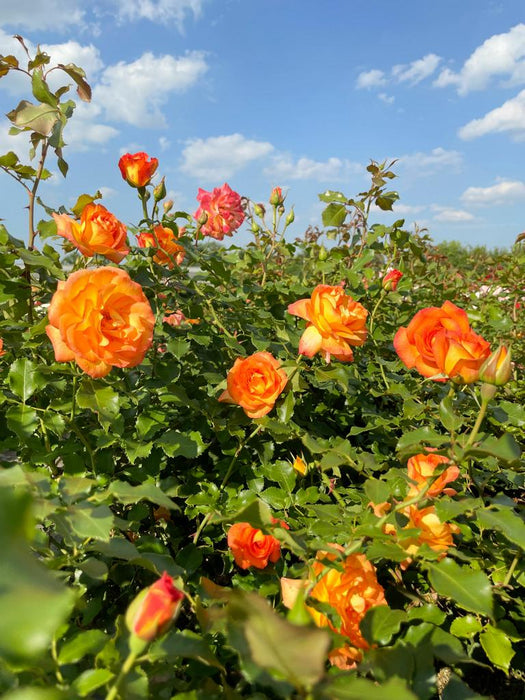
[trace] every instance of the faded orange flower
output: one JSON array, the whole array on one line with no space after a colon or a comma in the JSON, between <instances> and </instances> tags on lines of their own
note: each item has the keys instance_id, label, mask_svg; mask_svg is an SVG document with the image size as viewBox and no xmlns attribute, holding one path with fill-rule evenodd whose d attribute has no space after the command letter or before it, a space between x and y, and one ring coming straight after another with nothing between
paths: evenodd
<instances>
[{"instance_id":1,"label":"faded orange flower","mask_svg":"<svg viewBox=\"0 0 525 700\"><path fill-rule=\"evenodd\" d=\"M269 562L276 563L281 556L280 543L273 535L266 535L259 529L253 527L247 522L240 522L232 525L229 530L227 538L229 547L238 566L243 569L247 569L252 566L261 569L265 568ZM288 525L281 521L274 521L282 527L288 529Z\"/></svg>"},{"instance_id":2,"label":"faded orange flower","mask_svg":"<svg viewBox=\"0 0 525 700\"><path fill-rule=\"evenodd\" d=\"M84 256L89 257L99 254L118 264L129 252L126 239L127 235L126 227L110 212L101 204L89 203L83 208L79 223L65 214L53 214L57 227L57 234L69 240Z\"/></svg>"},{"instance_id":3,"label":"faded orange flower","mask_svg":"<svg viewBox=\"0 0 525 700\"><path fill-rule=\"evenodd\" d=\"M434 506L431 506L421 509L411 505L405 512L409 520L404 529L420 529L420 534L404 538L399 532L399 544L406 550L407 554L412 555L416 554L422 544L426 544L435 551L442 553L443 558L449 547L454 546L453 535L460 532L459 527L454 524L443 522L439 519ZM402 563L403 569L412 560L409 559Z\"/></svg>"},{"instance_id":4,"label":"faded orange flower","mask_svg":"<svg viewBox=\"0 0 525 700\"><path fill-rule=\"evenodd\" d=\"M141 363L152 342L155 319L149 303L140 285L132 281L127 272L116 267L102 267L91 270L87 269L72 273L66 281L60 281L50 303L48 312L49 322L46 332L53 345L56 361L61 362L75 361L90 377L102 377L108 374L112 367L132 367Z\"/></svg>"},{"instance_id":5,"label":"faded orange flower","mask_svg":"<svg viewBox=\"0 0 525 700\"><path fill-rule=\"evenodd\" d=\"M426 485L427 481L432 480L436 469L439 465L450 464L450 460L447 457L435 454L422 454L415 455L408 460L407 465L408 476L413 483L410 487L407 497L410 498L416 495ZM456 465L450 465L433 481L432 485L425 494L430 498L434 497L443 492L448 495L455 495L456 491L451 488L445 488L446 484L456 480L461 472Z\"/></svg>"},{"instance_id":6,"label":"faded orange flower","mask_svg":"<svg viewBox=\"0 0 525 700\"><path fill-rule=\"evenodd\" d=\"M244 358L237 358L233 366L229 371L227 377L227 389L219 396L219 401L236 404L242 407L248 417L253 418L259 418L270 412L273 408L276 400L286 386L288 379L286 372L280 368L280 361L267 352L261 351Z\"/></svg>"},{"instance_id":7,"label":"faded orange flower","mask_svg":"<svg viewBox=\"0 0 525 700\"><path fill-rule=\"evenodd\" d=\"M340 622L337 626L323 613L310 606L305 606L318 627L328 626L335 632L348 638L349 643L331 651L330 660L342 668L351 668L362 658L361 650L370 648L361 633L359 625L368 610L376 605L386 605L383 587L378 583L375 568L363 554L352 554L341 561L342 571L332 567L320 560L336 560L336 553L319 551L312 568L311 578L313 585L308 597L323 603L330 605L340 618ZM281 583L284 604L291 609L300 590L308 585L305 581L282 578ZM333 545L334 549L344 550L338 545Z\"/></svg>"},{"instance_id":8,"label":"faded orange flower","mask_svg":"<svg viewBox=\"0 0 525 700\"><path fill-rule=\"evenodd\" d=\"M330 362L331 356L343 361L353 361L352 347L361 345L366 341L367 333L365 325L368 312L360 303L355 301L343 291L342 286L333 286L320 284L314 289L310 299L302 299L288 305L288 312L304 319L308 322L299 344L299 353L311 357L318 352L323 352L326 361Z\"/></svg>"},{"instance_id":9,"label":"faded orange flower","mask_svg":"<svg viewBox=\"0 0 525 700\"><path fill-rule=\"evenodd\" d=\"M477 381L481 365L490 353L489 344L480 336L474 333L470 327L467 315L464 311L449 301L445 301L441 308L429 307L418 311L407 326L399 329L394 338L394 346L398 355L407 368L414 368L425 377L434 377L441 374L446 376L434 380L441 381L451 380L464 383L471 383Z\"/></svg>"},{"instance_id":10,"label":"faded orange flower","mask_svg":"<svg viewBox=\"0 0 525 700\"><path fill-rule=\"evenodd\" d=\"M130 605L126 613L126 625L131 633L143 640L149 642L163 635L170 627L179 610L184 593L175 587L172 579L165 571L159 579L147 588L140 592Z\"/></svg>"},{"instance_id":11,"label":"faded orange flower","mask_svg":"<svg viewBox=\"0 0 525 700\"><path fill-rule=\"evenodd\" d=\"M200 323L200 319L186 318L182 311L179 310L172 313L169 313L163 316L163 322L173 327L178 327L185 323L193 325Z\"/></svg>"},{"instance_id":12,"label":"faded orange flower","mask_svg":"<svg viewBox=\"0 0 525 700\"><path fill-rule=\"evenodd\" d=\"M177 238L171 228L161 226L160 224L154 227L153 232L138 234L137 239L138 243L141 248L154 247L158 249L156 254L153 256L153 260L159 264L167 265L170 269L174 268L175 264L180 265L184 259L185 255L185 249L177 242Z\"/></svg>"},{"instance_id":13,"label":"faded orange flower","mask_svg":"<svg viewBox=\"0 0 525 700\"><path fill-rule=\"evenodd\" d=\"M135 154L126 153L121 157L118 164L122 177L133 187L139 188L148 185L157 169L158 165L158 159L153 157L150 158L146 152L139 152Z\"/></svg>"}]
</instances>

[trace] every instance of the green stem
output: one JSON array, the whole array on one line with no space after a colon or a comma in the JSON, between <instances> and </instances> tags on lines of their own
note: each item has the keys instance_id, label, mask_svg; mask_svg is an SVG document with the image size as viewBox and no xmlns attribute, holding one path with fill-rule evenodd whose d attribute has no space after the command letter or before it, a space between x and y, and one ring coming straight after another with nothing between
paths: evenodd
<instances>
[{"instance_id":1,"label":"green stem","mask_svg":"<svg viewBox=\"0 0 525 700\"><path fill-rule=\"evenodd\" d=\"M373 310L370 316L370 321L369 325L370 335L372 336L374 324L375 317L377 310L378 309L386 294L385 290L382 289L378 300L375 305Z\"/></svg>"},{"instance_id":2,"label":"green stem","mask_svg":"<svg viewBox=\"0 0 525 700\"><path fill-rule=\"evenodd\" d=\"M515 569L518 563L520 558L519 555L515 555L515 556L508 571L502 586L508 586L513 575Z\"/></svg>"},{"instance_id":3,"label":"green stem","mask_svg":"<svg viewBox=\"0 0 525 700\"><path fill-rule=\"evenodd\" d=\"M490 399L482 396L482 401L480 409L475 424L467 442L465 446L466 449L471 447L478 433L484 418L486 414L487 409Z\"/></svg>"},{"instance_id":4,"label":"green stem","mask_svg":"<svg viewBox=\"0 0 525 700\"><path fill-rule=\"evenodd\" d=\"M114 700L119 697L119 689L122 682L127 675L131 670L137 658L137 652L131 650L123 664L115 682L111 688L106 696L106 700Z\"/></svg>"},{"instance_id":5,"label":"green stem","mask_svg":"<svg viewBox=\"0 0 525 700\"><path fill-rule=\"evenodd\" d=\"M141 200L143 212L144 219L148 222L150 222L149 215L147 208L147 201L145 196L146 190L145 192L145 188L139 188L138 193Z\"/></svg>"}]
</instances>

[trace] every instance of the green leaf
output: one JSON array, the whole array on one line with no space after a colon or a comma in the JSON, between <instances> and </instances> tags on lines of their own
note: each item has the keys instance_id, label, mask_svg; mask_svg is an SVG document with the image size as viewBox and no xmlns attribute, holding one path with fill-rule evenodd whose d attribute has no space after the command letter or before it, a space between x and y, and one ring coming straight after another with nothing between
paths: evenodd
<instances>
[{"instance_id":1,"label":"green leaf","mask_svg":"<svg viewBox=\"0 0 525 700\"><path fill-rule=\"evenodd\" d=\"M26 405L16 405L10 407L6 412L7 424L10 429L23 441L34 433L38 426L39 422L36 410Z\"/></svg>"},{"instance_id":2,"label":"green leaf","mask_svg":"<svg viewBox=\"0 0 525 700\"><path fill-rule=\"evenodd\" d=\"M29 129L46 136L50 134L57 119L57 109L45 104L35 105L23 99L16 108L7 114L8 119L16 126L20 128Z\"/></svg>"},{"instance_id":3,"label":"green leaf","mask_svg":"<svg viewBox=\"0 0 525 700\"><path fill-rule=\"evenodd\" d=\"M498 408L502 409L507 415L507 419L509 423L516 426L521 427L525 426L525 408L518 404L507 401L502 401L498 403Z\"/></svg>"},{"instance_id":4,"label":"green leaf","mask_svg":"<svg viewBox=\"0 0 525 700\"><path fill-rule=\"evenodd\" d=\"M188 458L195 458L201 455L204 451L206 447L202 440L200 433L196 431L192 431L186 434L175 430L168 430L165 434L160 436L156 441L156 445L161 447L168 457L180 456Z\"/></svg>"},{"instance_id":5,"label":"green leaf","mask_svg":"<svg viewBox=\"0 0 525 700\"><path fill-rule=\"evenodd\" d=\"M446 397L441 402L439 406L440 417L443 425L447 431L452 432L457 431L463 423L463 419L455 413L453 406L453 402L450 397Z\"/></svg>"},{"instance_id":6,"label":"green leaf","mask_svg":"<svg viewBox=\"0 0 525 700\"><path fill-rule=\"evenodd\" d=\"M476 511L476 517L478 521L484 528L496 530L500 532L511 542L523 549L525 548L525 524L521 518L509 507L498 506L498 511L491 508L484 508Z\"/></svg>"},{"instance_id":7,"label":"green leaf","mask_svg":"<svg viewBox=\"0 0 525 700\"><path fill-rule=\"evenodd\" d=\"M452 674L444 688L441 695L441 700L489 700L488 696L481 696L470 688L456 675Z\"/></svg>"},{"instance_id":8,"label":"green leaf","mask_svg":"<svg viewBox=\"0 0 525 700\"><path fill-rule=\"evenodd\" d=\"M451 624L450 631L454 636L471 639L483 628L482 624L477 618L472 615L467 615L463 617L455 618Z\"/></svg>"},{"instance_id":9,"label":"green leaf","mask_svg":"<svg viewBox=\"0 0 525 700\"><path fill-rule=\"evenodd\" d=\"M511 642L506 634L501 630L490 625L488 625L480 635L480 642L487 656L494 665L508 673L510 662L515 653L512 647Z\"/></svg>"},{"instance_id":10,"label":"green leaf","mask_svg":"<svg viewBox=\"0 0 525 700\"><path fill-rule=\"evenodd\" d=\"M319 194L318 196L321 201L329 203L330 202L334 202L345 203L347 200L343 193L339 192L340 191L325 190L325 192Z\"/></svg>"},{"instance_id":11,"label":"green leaf","mask_svg":"<svg viewBox=\"0 0 525 700\"><path fill-rule=\"evenodd\" d=\"M54 108L56 108L58 101L56 97L50 92L49 88L43 78L42 69L35 69L32 75L32 91L34 96L39 102L44 103Z\"/></svg>"},{"instance_id":12,"label":"green leaf","mask_svg":"<svg viewBox=\"0 0 525 700\"><path fill-rule=\"evenodd\" d=\"M475 455L484 456L488 455L493 456L505 463L511 465L518 465L521 457L521 451L519 446L514 437L510 433L506 433L498 439L492 435L473 447L469 448L468 452Z\"/></svg>"},{"instance_id":13,"label":"green leaf","mask_svg":"<svg viewBox=\"0 0 525 700\"><path fill-rule=\"evenodd\" d=\"M256 665L263 669L278 674L297 687L310 687L322 678L327 654L330 644L330 635L324 630L295 625L282 618L272 610L266 600L253 593L237 591L231 593L227 609L231 642L243 655L247 654Z\"/></svg>"},{"instance_id":14,"label":"green leaf","mask_svg":"<svg viewBox=\"0 0 525 700\"><path fill-rule=\"evenodd\" d=\"M401 453L414 453L421 451L422 446L428 446L439 447L447 444L449 440L448 436L441 435L427 426L404 434L397 443L397 450Z\"/></svg>"},{"instance_id":15,"label":"green leaf","mask_svg":"<svg viewBox=\"0 0 525 700\"><path fill-rule=\"evenodd\" d=\"M115 675L107 669L100 668L98 669L92 669L84 671L81 675L77 677L73 685L73 687L80 697L85 697L97 689L109 682Z\"/></svg>"},{"instance_id":16,"label":"green leaf","mask_svg":"<svg viewBox=\"0 0 525 700\"><path fill-rule=\"evenodd\" d=\"M85 79L85 71L81 68L72 63L68 64L58 64L56 65L69 75L75 82L77 86L77 93L82 100L86 102L90 102L92 93L89 85Z\"/></svg>"},{"instance_id":17,"label":"green leaf","mask_svg":"<svg viewBox=\"0 0 525 700\"><path fill-rule=\"evenodd\" d=\"M172 632L165 637L152 644L147 653L153 661L165 658L170 662L174 662L179 658L193 658L209 666L212 666L224 671L223 667L217 659L206 641L198 634L189 630L185 630L178 632Z\"/></svg>"},{"instance_id":18,"label":"green leaf","mask_svg":"<svg viewBox=\"0 0 525 700\"><path fill-rule=\"evenodd\" d=\"M322 214L322 221L324 226L329 227L339 227L344 221L347 214L347 208L342 204L333 202L326 207Z\"/></svg>"},{"instance_id":19,"label":"green leaf","mask_svg":"<svg viewBox=\"0 0 525 700\"><path fill-rule=\"evenodd\" d=\"M360 628L363 635L367 641L371 644L377 643L381 645L386 645L391 639L400 630L401 624L407 620L407 614L402 610L392 609L384 605L378 605L369 609L360 623Z\"/></svg>"},{"instance_id":20,"label":"green leaf","mask_svg":"<svg viewBox=\"0 0 525 700\"><path fill-rule=\"evenodd\" d=\"M103 387L98 385L92 380L84 379L77 393L76 399L79 407L89 409L97 414L100 423L104 428L109 430L112 427L120 413L120 399L119 394L115 392L113 388L109 386Z\"/></svg>"},{"instance_id":21,"label":"green leaf","mask_svg":"<svg viewBox=\"0 0 525 700\"><path fill-rule=\"evenodd\" d=\"M65 642L61 647L58 656L58 663L62 665L65 664L76 663L89 654L97 654L104 646L108 639L107 635L100 630L94 629L85 632L81 632Z\"/></svg>"},{"instance_id":22,"label":"green leaf","mask_svg":"<svg viewBox=\"0 0 525 700\"><path fill-rule=\"evenodd\" d=\"M157 505L173 510L179 510L178 505L173 501L158 487L151 483L144 483L135 487L124 481L115 481L110 484L108 491L113 496L119 501L124 504L136 503L142 500L147 500Z\"/></svg>"},{"instance_id":23,"label":"green leaf","mask_svg":"<svg viewBox=\"0 0 525 700\"><path fill-rule=\"evenodd\" d=\"M373 681L362 678L356 678L349 674L345 673L334 677L320 687L319 694L316 694L316 699L327 700L417 700L417 696L410 690L409 690L405 681L398 678L391 678L385 682L379 685Z\"/></svg>"},{"instance_id":24,"label":"green leaf","mask_svg":"<svg viewBox=\"0 0 525 700\"><path fill-rule=\"evenodd\" d=\"M430 583L438 594L449 597L461 607L472 612L492 617L493 613L492 587L488 578L482 571L475 571L466 566L459 566L452 558L447 557L441 561L434 563L427 562L425 566L428 570Z\"/></svg>"},{"instance_id":25,"label":"green leaf","mask_svg":"<svg viewBox=\"0 0 525 700\"><path fill-rule=\"evenodd\" d=\"M21 358L14 361L9 370L8 379L11 390L25 402L36 390L46 385L46 377L38 371L37 365L27 358Z\"/></svg>"},{"instance_id":26,"label":"green leaf","mask_svg":"<svg viewBox=\"0 0 525 700\"><path fill-rule=\"evenodd\" d=\"M65 519L73 531L81 538L87 538L101 540L107 542L110 540L111 532L114 526L114 518L110 509L106 505L94 506L85 502L73 505L69 507L64 515Z\"/></svg>"},{"instance_id":27,"label":"green leaf","mask_svg":"<svg viewBox=\"0 0 525 700\"><path fill-rule=\"evenodd\" d=\"M295 401L294 395L292 391L289 391L285 396L283 400L278 404L277 409L277 415L280 421L284 423L288 423L292 416L294 411Z\"/></svg>"}]
</instances>

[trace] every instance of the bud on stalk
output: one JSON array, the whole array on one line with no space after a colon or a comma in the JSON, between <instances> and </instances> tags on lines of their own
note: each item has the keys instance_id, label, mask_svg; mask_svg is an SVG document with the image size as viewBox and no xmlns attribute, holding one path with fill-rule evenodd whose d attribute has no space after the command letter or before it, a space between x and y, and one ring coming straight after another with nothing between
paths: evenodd
<instances>
[{"instance_id":1,"label":"bud on stalk","mask_svg":"<svg viewBox=\"0 0 525 700\"><path fill-rule=\"evenodd\" d=\"M158 202L162 200L166 195L165 178L163 177L158 185L153 189L153 193L155 202Z\"/></svg>"},{"instance_id":2,"label":"bud on stalk","mask_svg":"<svg viewBox=\"0 0 525 700\"><path fill-rule=\"evenodd\" d=\"M485 361L482 365L479 372L479 381L496 386L502 386L508 382L512 373L511 354L505 345L500 345Z\"/></svg>"}]
</instances>

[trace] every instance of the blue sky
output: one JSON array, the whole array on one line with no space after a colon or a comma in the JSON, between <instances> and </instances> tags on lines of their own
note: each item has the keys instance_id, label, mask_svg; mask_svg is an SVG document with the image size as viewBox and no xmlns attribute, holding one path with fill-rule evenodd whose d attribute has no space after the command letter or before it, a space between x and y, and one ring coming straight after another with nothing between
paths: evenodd
<instances>
[{"instance_id":1,"label":"blue sky","mask_svg":"<svg viewBox=\"0 0 525 700\"><path fill-rule=\"evenodd\" d=\"M30 46L42 45L55 62L74 62L85 69L93 90L93 102L79 105L65 134L70 172L65 181L58 173L42 187L42 198L52 205L73 204L80 193L102 190L105 205L127 224L140 219L138 200L121 177L116 163L122 153L144 150L160 159L159 171L177 208L195 212L197 188L211 189L224 183L256 201L266 201L273 185L281 185L297 215L292 235L300 235L309 224L319 224L322 207L316 195L329 187L351 196L367 188L366 165L372 160L398 159L394 184L401 197L393 215L373 212L372 221L388 222L404 216L407 228L427 227L434 240L458 240L469 245L510 246L524 228L525 174L522 161L525 142L525 7L522 0L398 0L93 0L89 4L81 0L3 0L0 18L0 54L20 52L12 34L21 34ZM24 195L2 172L2 218L12 234L24 238ZM24 82L9 76L0 80L0 107L3 115L28 95ZM0 151L24 152L23 137L7 137L7 119L0 123ZM246 243L249 233L237 232L235 242Z\"/></svg>"}]
</instances>

